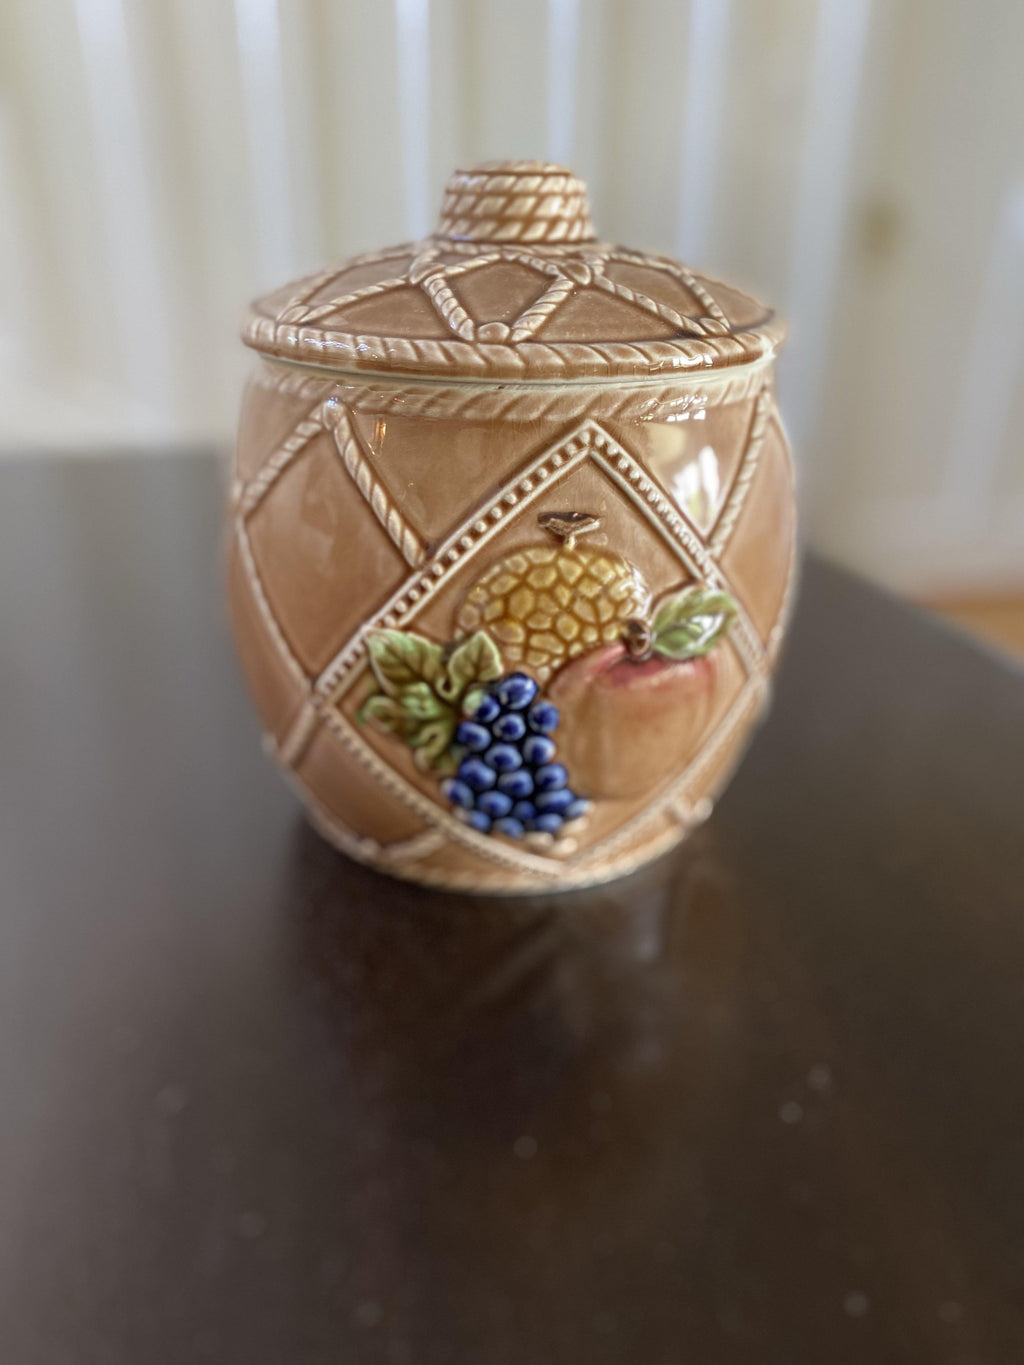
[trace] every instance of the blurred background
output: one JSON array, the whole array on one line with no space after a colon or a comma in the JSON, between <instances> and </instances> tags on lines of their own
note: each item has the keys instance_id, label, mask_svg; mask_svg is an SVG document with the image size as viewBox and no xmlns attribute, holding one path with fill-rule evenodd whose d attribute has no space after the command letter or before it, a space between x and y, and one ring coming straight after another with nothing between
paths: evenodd
<instances>
[{"instance_id":1,"label":"blurred background","mask_svg":"<svg viewBox=\"0 0 1024 1365\"><path fill-rule=\"evenodd\" d=\"M0 451L13 455L133 449L165 458L230 443L246 356L236 334L250 296L344 255L430 232L446 176L454 166L497 157L547 158L568 164L588 180L600 235L675 255L779 305L792 325L779 388L801 474L805 533L814 544L875 580L958 613L1024 648L1024 12L1020 0L328 0L1 0L0 34Z\"/></svg>"}]
</instances>

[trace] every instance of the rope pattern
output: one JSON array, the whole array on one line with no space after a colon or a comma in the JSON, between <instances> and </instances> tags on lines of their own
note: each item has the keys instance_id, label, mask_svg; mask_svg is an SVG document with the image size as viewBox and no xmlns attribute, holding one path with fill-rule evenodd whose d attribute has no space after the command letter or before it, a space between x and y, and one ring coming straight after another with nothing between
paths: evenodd
<instances>
[{"instance_id":1,"label":"rope pattern","mask_svg":"<svg viewBox=\"0 0 1024 1365\"><path fill-rule=\"evenodd\" d=\"M585 184L560 167L531 163L506 164L453 173L446 185L437 236L482 241L574 242L593 239L594 234Z\"/></svg>"},{"instance_id":2,"label":"rope pattern","mask_svg":"<svg viewBox=\"0 0 1024 1365\"><path fill-rule=\"evenodd\" d=\"M472 255L461 261L447 264L443 268L446 278L451 280L499 262L504 258L504 249L499 249L488 253ZM410 270L410 280L414 283L418 281L413 278L412 270ZM457 245L452 243L453 249Z\"/></svg>"},{"instance_id":3,"label":"rope pattern","mask_svg":"<svg viewBox=\"0 0 1024 1365\"><path fill-rule=\"evenodd\" d=\"M345 392L346 401L352 409L383 414L442 419L461 418L465 420L568 421L576 419L636 417L648 421L664 421L687 411L711 409L748 398L765 383L763 370L744 367L733 375L726 370L721 381L706 377L698 385L692 381L631 387L609 385L535 388L475 388L471 386L361 389Z\"/></svg>"},{"instance_id":4,"label":"rope pattern","mask_svg":"<svg viewBox=\"0 0 1024 1365\"><path fill-rule=\"evenodd\" d=\"M282 762L278 762L279 769L306 808L310 821L320 834L342 853L360 863L371 866L380 865L383 850L376 840L357 834L316 798L307 785L299 780L293 770Z\"/></svg>"},{"instance_id":5,"label":"rope pattern","mask_svg":"<svg viewBox=\"0 0 1024 1365\"><path fill-rule=\"evenodd\" d=\"M720 557L731 537L745 503L758 466L765 433L773 408L771 392L766 384L758 395L744 452L733 486L716 524L709 542L710 551L716 558Z\"/></svg>"},{"instance_id":6,"label":"rope pattern","mask_svg":"<svg viewBox=\"0 0 1024 1365\"><path fill-rule=\"evenodd\" d=\"M634 416L649 421L664 421L684 412L746 400L764 386L766 361L759 364L660 382L644 381L628 385L587 384L529 387L383 383L371 385L365 380L347 383L337 375L331 393L352 411L438 419L542 421L569 421L573 419ZM332 381L329 375L311 374L304 369L269 360L258 368L253 380L262 387L302 397L323 396Z\"/></svg>"},{"instance_id":7,"label":"rope pattern","mask_svg":"<svg viewBox=\"0 0 1024 1365\"><path fill-rule=\"evenodd\" d=\"M248 517L255 509L277 479L296 457L314 438L325 430L329 413L335 401L329 398L318 404L308 417L299 423L291 434L263 464L258 474L248 483L240 500L238 510L243 517Z\"/></svg>"},{"instance_id":8,"label":"rope pattern","mask_svg":"<svg viewBox=\"0 0 1024 1365\"><path fill-rule=\"evenodd\" d=\"M687 266L668 257L652 255L617 247L611 259L622 263L640 267L657 269L679 280L701 303L707 315L729 328L729 320L704 281Z\"/></svg>"},{"instance_id":9,"label":"rope pattern","mask_svg":"<svg viewBox=\"0 0 1024 1365\"><path fill-rule=\"evenodd\" d=\"M530 338L516 346L481 346L462 340L423 339L309 330L253 316L242 335L247 345L266 354L342 370L461 376L481 380L510 381L540 379L570 379L584 374L629 377L667 371L703 370L738 365L772 355L783 334L782 329L767 326L715 336L685 336L650 342L572 342L542 343Z\"/></svg>"},{"instance_id":10,"label":"rope pattern","mask_svg":"<svg viewBox=\"0 0 1024 1365\"><path fill-rule=\"evenodd\" d=\"M408 279L403 275L363 286L344 296L342 300L329 300L314 308L299 306L286 310L281 320L308 326L346 307L362 302L369 298L388 293L408 285Z\"/></svg>"},{"instance_id":11,"label":"rope pattern","mask_svg":"<svg viewBox=\"0 0 1024 1365\"><path fill-rule=\"evenodd\" d=\"M265 390L299 397L304 399L324 394L333 381L331 375L312 373L305 367L291 367L282 362L267 359L250 377L248 382Z\"/></svg>"},{"instance_id":12,"label":"rope pattern","mask_svg":"<svg viewBox=\"0 0 1024 1365\"><path fill-rule=\"evenodd\" d=\"M554 279L537 301L521 314L509 330L509 340L514 344L530 338L577 288L576 282L567 275L560 275Z\"/></svg>"},{"instance_id":13,"label":"rope pattern","mask_svg":"<svg viewBox=\"0 0 1024 1365\"><path fill-rule=\"evenodd\" d=\"M500 894L512 894L539 886L538 879L530 874L524 884L514 883L484 868L479 870L431 868L404 862L393 863L378 854L359 852L359 844L373 843L354 835L311 797L305 797L306 789L292 777L290 782L302 798L311 800L310 818L317 831L330 843L358 861L387 870L393 876L422 886ZM684 837L686 830L678 825L672 825L623 857L604 859L595 865L589 861L576 867L571 863L561 865L558 889L583 889L626 874L666 852Z\"/></svg>"},{"instance_id":14,"label":"rope pattern","mask_svg":"<svg viewBox=\"0 0 1024 1365\"><path fill-rule=\"evenodd\" d=\"M318 404L308 417L301 421L292 433L264 463L257 474L244 487L236 500L238 514L243 521L254 512L276 481L317 435L330 432L347 471L379 522L410 565L417 566L423 562L425 549L413 527L404 519L384 486L376 477L353 431L349 415L337 398L332 395Z\"/></svg>"},{"instance_id":15,"label":"rope pattern","mask_svg":"<svg viewBox=\"0 0 1024 1365\"><path fill-rule=\"evenodd\" d=\"M242 490L236 532L242 564L258 610L276 649L308 698L276 754L311 807L313 822L348 854L424 883L499 888L498 873L421 869L416 863L451 839L498 866L534 882L556 878L560 885L587 885L649 859L653 845L668 847L686 831L687 791L745 723L750 706L765 695L767 671L789 617L796 574L793 560L767 654L742 610L734 631L734 642L748 675L747 683L691 765L657 801L599 843L566 861L550 860L503 846L463 826L430 798L410 785L368 746L336 708L337 688L365 652L365 631L375 624L407 624L455 571L542 490L548 480L589 455L603 467L665 535L689 570L729 589L717 559L737 524L754 478L768 422L774 411L770 388L762 376L740 468L712 538L707 545L623 448L594 422L587 422L558 444L540 453L512 484L500 490L490 507L462 525L437 551L427 569L405 580L375 621L361 628L318 677L311 695L309 679L291 651L269 605L252 554L244 520L319 431L329 430L351 477L379 521L413 567L424 565L425 550L414 530L405 523L377 480L352 428L349 408L339 400L339 385L308 414ZM343 827L295 777L293 768L322 721L399 802L425 819L430 828L389 848ZM345 395L359 411L407 410L417 396L426 414L430 405L488 403L534 396L449 389L374 391L363 387ZM322 395L325 382L278 367L264 379L272 387L303 396ZM677 823L622 856L618 853L640 830L675 811ZM655 389L669 401L707 401L704 391L677 383ZM737 374L710 385L717 398L746 377ZM540 402L564 401L564 390L536 397ZM622 400L638 401L641 385Z\"/></svg>"},{"instance_id":16,"label":"rope pattern","mask_svg":"<svg viewBox=\"0 0 1024 1365\"><path fill-rule=\"evenodd\" d=\"M299 683L304 696L309 694L310 680L292 651L269 605L263 585L257 570L244 520L240 515L235 522L235 534L245 576L252 592L257 611L269 633L280 658L292 676Z\"/></svg>"},{"instance_id":17,"label":"rope pattern","mask_svg":"<svg viewBox=\"0 0 1024 1365\"><path fill-rule=\"evenodd\" d=\"M299 291L281 313L282 321L294 308L301 308L320 291L336 281L345 273L346 265L334 265L306 279L301 283Z\"/></svg>"},{"instance_id":18,"label":"rope pattern","mask_svg":"<svg viewBox=\"0 0 1024 1365\"><path fill-rule=\"evenodd\" d=\"M737 601L737 614L732 629L733 638L745 666L750 670L758 668L763 661L764 649L742 603L733 591L721 566L709 552L699 534L625 450L598 428L600 435L594 444L593 458L629 496L679 555L688 571L710 584L719 586Z\"/></svg>"},{"instance_id":19,"label":"rope pattern","mask_svg":"<svg viewBox=\"0 0 1024 1365\"><path fill-rule=\"evenodd\" d=\"M298 764L312 740L320 722L320 714L316 699L314 698L302 705L298 714L276 748L276 754L282 764L290 768Z\"/></svg>"},{"instance_id":20,"label":"rope pattern","mask_svg":"<svg viewBox=\"0 0 1024 1365\"><path fill-rule=\"evenodd\" d=\"M414 567L420 565L425 557L425 549L414 530L403 517L384 486L375 476L363 450L354 433L348 413L341 404L333 404L326 410L325 419L347 470L378 521L409 564Z\"/></svg>"},{"instance_id":21,"label":"rope pattern","mask_svg":"<svg viewBox=\"0 0 1024 1365\"><path fill-rule=\"evenodd\" d=\"M731 591L728 579L697 533L646 475L631 455L594 422L586 422L570 436L538 455L512 485L505 486L476 518L461 525L436 552L429 569L404 581L381 610L346 642L314 682L316 696L336 702L356 676L354 669L366 653L365 634L375 628L403 628L412 622L424 606L464 563L499 532L511 515L541 494L546 484L589 456L595 460L648 518L681 559L688 573ZM741 604L732 633L746 669L754 671L764 662L764 648Z\"/></svg>"},{"instance_id":22,"label":"rope pattern","mask_svg":"<svg viewBox=\"0 0 1024 1365\"><path fill-rule=\"evenodd\" d=\"M503 492L499 501L453 544L442 547L448 567L416 584L406 584L382 611L380 624L389 627L405 624L448 575L454 563L493 535L505 515L563 466L568 455L574 461L587 449L660 529L667 528L670 540L681 543L692 562L690 567L706 580L729 587L718 561L737 524L754 478L773 405L770 387L766 383L759 392L745 447L733 486L706 548L700 536L626 450L617 444L600 427L589 425L583 442L573 439L536 458L515 486ZM425 547L375 475L353 431L349 412L333 397L323 401L309 418L302 422L242 492L239 510L243 519L253 511L279 476L320 431L330 430L346 468L380 524L410 565L418 568L425 560ZM750 664L756 665L764 652L756 632L741 608L734 630ZM351 641L356 650L344 673L361 651L361 640ZM317 683L318 695L328 690L324 674Z\"/></svg>"},{"instance_id":23,"label":"rope pattern","mask_svg":"<svg viewBox=\"0 0 1024 1365\"><path fill-rule=\"evenodd\" d=\"M706 329L699 319L686 318L670 307L653 299L646 294L614 281L599 273L594 273L593 282L595 287L656 316L682 331L689 331L701 336Z\"/></svg>"},{"instance_id":24,"label":"rope pattern","mask_svg":"<svg viewBox=\"0 0 1024 1365\"><path fill-rule=\"evenodd\" d=\"M428 821L428 829L394 845L384 847L372 838L356 835L325 807L286 761L285 750L270 741L267 747L277 760L287 780L309 805L311 818L319 830L347 854L419 882L467 887L493 885L483 874L466 871L438 872L415 868L415 861L438 849L450 837L491 861L533 878L558 878L560 885L582 886L621 874L678 841L685 832L685 824L646 843L625 858L615 858L615 850L681 800L689 783L715 758L743 721L748 704L763 694L764 680L752 676L702 750L683 774L654 805L646 807L624 826L575 858L555 863L494 845L486 836L476 835L411 786L376 755L334 708L326 707L316 712L354 757L404 805ZM250 555L246 561L247 575L279 649L290 659L290 653L269 611ZM248 545L241 522L237 529L242 544Z\"/></svg>"},{"instance_id":25,"label":"rope pattern","mask_svg":"<svg viewBox=\"0 0 1024 1365\"><path fill-rule=\"evenodd\" d=\"M349 753L387 790L405 807L421 817L429 826L441 829L452 841L462 844L489 861L520 871L534 872L545 878L557 878L560 871L560 864L513 848L475 831L449 814L437 801L421 792L381 759L343 716L334 708L325 708L323 713L325 726L338 738Z\"/></svg>"},{"instance_id":26,"label":"rope pattern","mask_svg":"<svg viewBox=\"0 0 1024 1365\"><path fill-rule=\"evenodd\" d=\"M709 582L730 588L718 559L732 535L753 481L773 404L768 384L760 390L737 477L708 545L628 453L597 426L589 423L583 434L537 456L515 485L503 491L499 499L468 530L461 528L439 552L433 571L417 581L404 583L381 612L376 624L391 628L407 624L451 573L456 563L491 538L508 513L521 502L536 495L540 487L566 464L589 452L671 542L684 548L689 569ZM347 469L380 524L411 566L419 567L425 559L425 548L413 528L407 523L374 473L353 431L349 413L334 397L323 402L266 463L242 494L240 510L243 518L253 511L282 472L320 430L330 430ZM361 632L357 632L315 683L320 697L333 691L365 650ZM747 667L757 668L763 660L764 649L742 605L733 632Z\"/></svg>"},{"instance_id":27,"label":"rope pattern","mask_svg":"<svg viewBox=\"0 0 1024 1365\"><path fill-rule=\"evenodd\" d=\"M457 528L435 552L430 566L401 584L375 616L348 640L316 679L315 690L318 697L337 700L342 683L352 680L354 667L366 653L365 636L370 630L381 627L392 629L405 627L417 616L422 608L465 562L496 536L524 505L535 500L549 483L585 458L591 447L591 429L586 428L538 454L514 481L500 490L489 505Z\"/></svg>"},{"instance_id":28,"label":"rope pattern","mask_svg":"<svg viewBox=\"0 0 1024 1365\"><path fill-rule=\"evenodd\" d=\"M437 272L429 275L423 280L421 286L433 305L451 331L467 342L475 338L476 328L475 323L451 289L442 267Z\"/></svg>"},{"instance_id":29,"label":"rope pattern","mask_svg":"<svg viewBox=\"0 0 1024 1365\"><path fill-rule=\"evenodd\" d=\"M448 836L438 827L429 827L404 839L382 844L370 837L359 835L317 797L298 775L281 750L270 739L265 746L276 762L285 779L308 809L309 818L320 833L345 854L365 864L385 867L396 875L405 875L399 871L402 864L422 859L446 844Z\"/></svg>"},{"instance_id":30,"label":"rope pattern","mask_svg":"<svg viewBox=\"0 0 1024 1365\"><path fill-rule=\"evenodd\" d=\"M435 238L356 258L343 267L303 282L296 296L280 307L273 295L255 306L243 334L246 343L268 354L341 368L404 372L452 373L483 379L573 378L582 373L614 375L740 365L773 353L784 332L769 312L750 327L734 328L705 281L672 259L589 242L577 247L541 240L538 250L513 242L447 241ZM677 335L643 342L619 339L549 342L537 341L537 334L566 301L586 289L618 298L664 323ZM398 337L320 328L317 324L359 303L410 287L420 288L452 334L450 339ZM511 322L474 318L451 285L459 276L505 261L519 264L551 278L546 291ZM692 317L647 293L610 279L604 269L611 262L651 269L683 284L703 311ZM335 279L343 284L346 270L405 261L405 266L385 279L357 287L311 307L309 301ZM557 181L556 175L539 174L532 179Z\"/></svg>"},{"instance_id":31,"label":"rope pattern","mask_svg":"<svg viewBox=\"0 0 1024 1365\"><path fill-rule=\"evenodd\" d=\"M398 870L403 863L422 859L446 844L447 837L442 829L429 827L404 839L383 845L371 837L359 835L317 797L296 773L279 748L270 740L264 745L277 762L280 771L288 783L307 807L311 821L321 834L348 856L368 865L385 867L396 875L404 875Z\"/></svg>"},{"instance_id":32,"label":"rope pattern","mask_svg":"<svg viewBox=\"0 0 1024 1365\"><path fill-rule=\"evenodd\" d=\"M382 847L381 852L382 861L386 862L391 868L406 862L414 862L428 856L447 844L447 835L439 828L428 828L420 833Z\"/></svg>"}]
</instances>

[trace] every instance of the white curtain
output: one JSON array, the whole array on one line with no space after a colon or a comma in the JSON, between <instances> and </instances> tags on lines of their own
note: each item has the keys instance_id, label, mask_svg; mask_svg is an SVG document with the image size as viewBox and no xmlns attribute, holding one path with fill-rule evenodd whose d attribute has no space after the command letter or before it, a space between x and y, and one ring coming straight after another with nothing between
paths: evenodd
<instances>
[{"instance_id":1,"label":"white curtain","mask_svg":"<svg viewBox=\"0 0 1024 1365\"><path fill-rule=\"evenodd\" d=\"M805 526L824 549L892 585L920 590L1024 581L1024 5L1011 0L321 0L6 0L0 8L0 440L3 450L169 448L229 441L245 357L236 341L238 317L250 295L331 259L429 230L446 173L456 164L506 155L566 161L588 180L601 235L677 254L780 305L792 324L779 387L802 471Z\"/></svg>"}]
</instances>

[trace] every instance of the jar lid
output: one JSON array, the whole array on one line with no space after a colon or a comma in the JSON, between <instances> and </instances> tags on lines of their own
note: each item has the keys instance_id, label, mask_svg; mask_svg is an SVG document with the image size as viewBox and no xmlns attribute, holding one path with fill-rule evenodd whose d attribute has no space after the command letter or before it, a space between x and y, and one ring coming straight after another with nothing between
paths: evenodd
<instances>
[{"instance_id":1,"label":"jar lid","mask_svg":"<svg viewBox=\"0 0 1024 1365\"><path fill-rule=\"evenodd\" d=\"M256 300L243 330L244 342L266 355L345 372L397 374L480 381L564 381L654 377L741 365L772 355L784 332L774 313L735 289L704 278L673 259L602 243L595 237L584 183L561 166L532 162L497 162L454 173L448 181L436 233L428 239L353 258Z\"/></svg>"}]
</instances>

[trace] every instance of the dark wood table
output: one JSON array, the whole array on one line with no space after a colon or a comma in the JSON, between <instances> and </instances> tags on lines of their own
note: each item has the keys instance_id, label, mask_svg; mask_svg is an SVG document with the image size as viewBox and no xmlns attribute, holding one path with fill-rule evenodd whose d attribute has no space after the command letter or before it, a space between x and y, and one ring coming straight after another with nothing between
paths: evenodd
<instances>
[{"instance_id":1,"label":"dark wood table","mask_svg":"<svg viewBox=\"0 0 1024 1365\"><path fill-rule=\"evenodd\" d=\"M937 624L819 562L810 561L772 716L713 818L688 847L623 883L563 897L492 903L411 889L347 862L310 831L261 749L227 638L218 563L219 476L213 460L192 456L14 463L0 470L0 654L3 748L0 890L0 1360L6 1365L172 1365L207 1360L242 1365L845 1365L1021 1365L1024 1350L1024 675Z\"/></svg>"}]
</instances>

